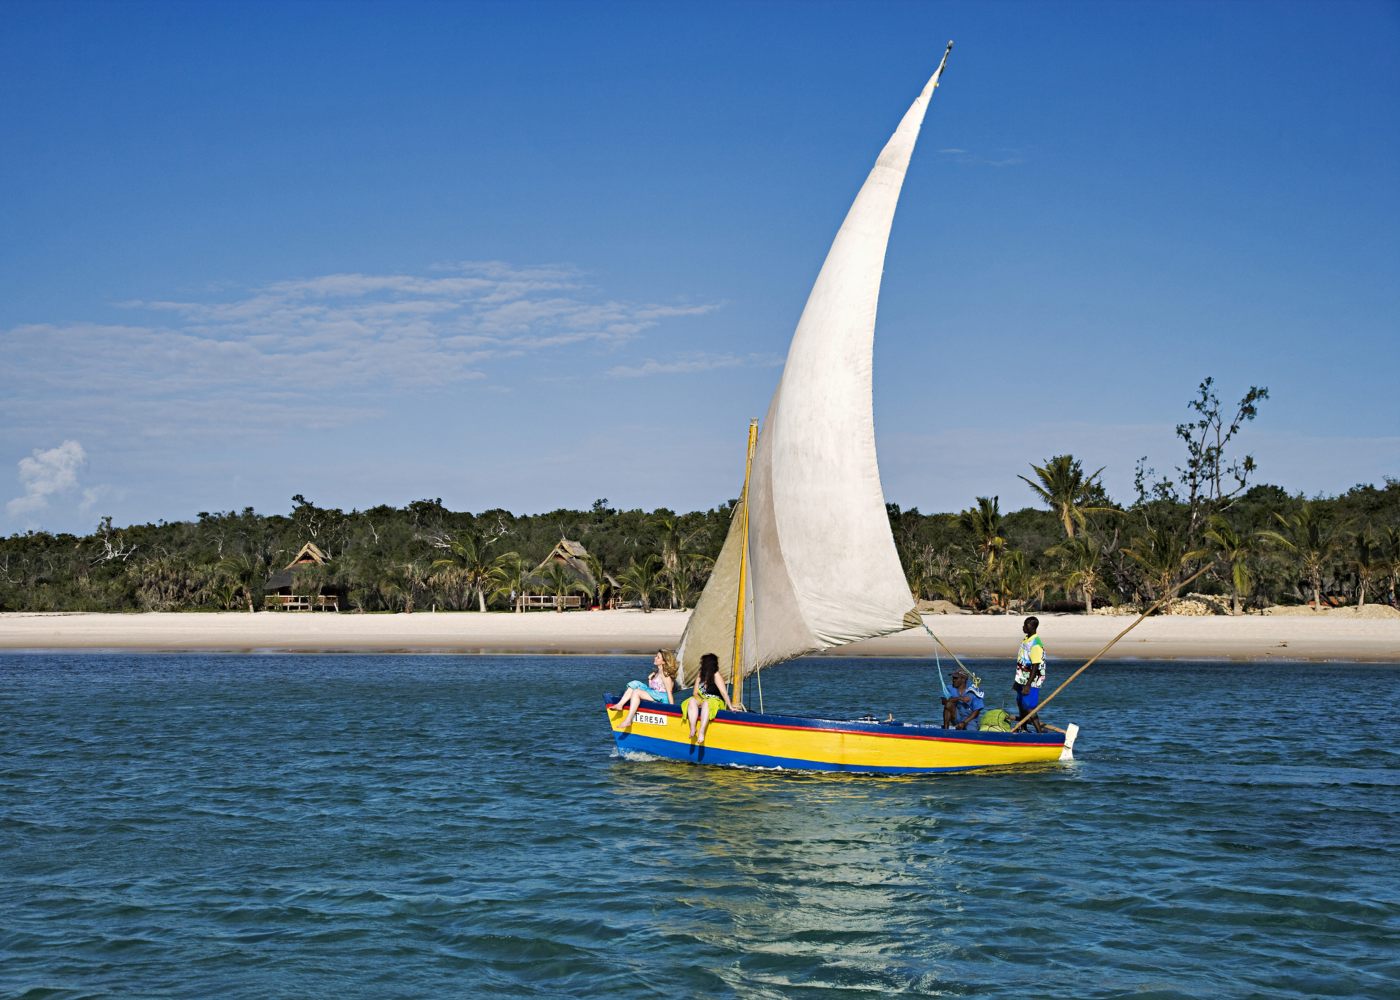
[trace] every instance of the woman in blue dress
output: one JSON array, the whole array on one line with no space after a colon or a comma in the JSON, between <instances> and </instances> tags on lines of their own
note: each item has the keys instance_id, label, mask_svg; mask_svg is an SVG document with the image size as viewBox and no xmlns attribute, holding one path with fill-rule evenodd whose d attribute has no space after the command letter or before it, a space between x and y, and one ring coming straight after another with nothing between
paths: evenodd
<instances>
[{"instance_id":1,"label":"woman in blue dress","mask_svg":"<svg viewBox=\"0 0 1400 1000\"><path fill-rule=\"evenodd\" d=\"M621 728L629 728L642 701L652 701L667 704L673 704L678 664L675 652L669 649L659 649L653 657L654 670L645 682L634 680L629 682L625 691L615 706L628 711Z\"/></svg>"}]
</instances>

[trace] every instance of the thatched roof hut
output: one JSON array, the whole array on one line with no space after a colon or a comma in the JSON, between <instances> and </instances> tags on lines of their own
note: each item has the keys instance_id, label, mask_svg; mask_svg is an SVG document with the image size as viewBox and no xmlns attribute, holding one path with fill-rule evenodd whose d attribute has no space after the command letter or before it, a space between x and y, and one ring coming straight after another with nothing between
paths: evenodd
<instances>
[{"instance_id":1,"label":"thatched roof hut","mask_svg":"<svg viewBox=\"0 0 1400 1000\"><path fill-rule=\"evenodd\" d=\"M546 585L545 572L551 564L562 564L582 583L587 587L590 593L596 592L597 581L588 563L589 553L581 543L562 538L545 558L523 581L526 587L541 587ZM617 582L604 573L606 583L615 588Z\"/></svg>"},{"instance_id":2,"label":"thatched roof hut","mask_svg":"<svg viewBox=\"0 0 1400 1000\"><path fill-rule=\"evenodd\" d=\"M282 570L268 578L263 585L264 592L290 593L294 583L294 575L298 569L317 566L324 566L330 564L330 559L315 543L307 541L303 546L294 559Z\"/></svg>"}]
</instances>

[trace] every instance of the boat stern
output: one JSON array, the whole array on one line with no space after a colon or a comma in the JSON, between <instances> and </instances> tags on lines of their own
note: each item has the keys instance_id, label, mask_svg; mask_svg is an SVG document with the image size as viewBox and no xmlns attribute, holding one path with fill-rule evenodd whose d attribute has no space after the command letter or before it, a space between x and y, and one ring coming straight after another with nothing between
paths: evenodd
<instances>
[{"instance_id":1,"label":"boat stern","mask_svg":"<svg viewBox=\"0 0 1400 1000\"><path fill-rule=\"evenodd\" d=\"M1070 762L1074 760L1073 749L1080 727L1076 724L1070 723L1065 731L1065 737L1063 746L1059 758L1059 762Z\"/></svg>"}]
</instances>

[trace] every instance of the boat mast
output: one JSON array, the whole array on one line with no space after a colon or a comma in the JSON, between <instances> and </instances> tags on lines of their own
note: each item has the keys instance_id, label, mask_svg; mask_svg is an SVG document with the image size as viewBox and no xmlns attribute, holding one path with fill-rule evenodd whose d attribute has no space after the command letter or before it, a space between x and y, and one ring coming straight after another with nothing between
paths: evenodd
<instances>
[{"instance_id":1,"label":"boat mast","mask_svg":"<svg viewBox=\"0 0 1400 1000\"><path fill-rule=\"evenodd\" d=\"M742 659L742 648L745 613L748 555L748 504L749 484L758 431L758 420L752 418L749 426L744 483L740 501L740 518L741 544L738 577L738 585L731 678L732 697L737 701L742 701L743 668Z\"/></svg>"}]
</instances>

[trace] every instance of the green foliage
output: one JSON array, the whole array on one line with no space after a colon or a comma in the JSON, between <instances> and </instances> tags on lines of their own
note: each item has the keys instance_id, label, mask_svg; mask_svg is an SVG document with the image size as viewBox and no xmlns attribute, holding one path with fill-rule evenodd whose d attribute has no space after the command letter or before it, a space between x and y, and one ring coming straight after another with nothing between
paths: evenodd
<instances>
[{"instance_id":1,"label":"green foliage","mask_svg":"<svg viewBox=\"0 0 1400 1000\"><path fill-rule=\"evenodd\" d=\"M1151 526L1123 549L1124 554L1137 563L1143 571L1148 596L1153 602L1176 595L1176 582L1184 576L1192 562L1205 558L1207 554L1204 550L1188 548L1188 534L1167 523L1158 523Z\"/></svg>"},{"instance_id":2,"label":"green foliage","mask_svg":"<svg viewBox=\"0 0 1400 1000\"><path fill-rule=\"evenodd\" d=\"M959 513L959 524L970 540L973 549L979 556L983 587L988 591L988 604L997 604L1000 587L1000 568L999 560L1007 545L1004 525L999 506L999 497L976 497L976 505Z\"/></svg>"},{"instance_id":3,"label":"green foliage","mask_svg":"<svg viewBox=\"0 0 1400 1000\"><path fill-rule=\"evenodd\" d=\"M89 536L29 532L0 539L0 611L262 610L263 583L290 561L307 541L314 541L331 560L325 567L297 570L293 587L299 595L338 594L346 611L509 608L511 593L579 593L577 577L532 587L528 576L563 536L584 543L596 586L588 596L602 604L615 595L653 605L693 606L728 533L734 504L698 512L617 510L600 501L587 510L562 509L530 517L496 509L475 513L450 511L436 499L346 512L320 506L298 494L288 515L260 515L252 510L200 513L195 521L117 526L104 517ZM1212 514L1200 536L1192 540L1188 497L1147 494L1124 513L1105 495L1089 497L1067 530L1063 511L1035 507L1003 513L997 497L981 497L963 512L926 514L890 504L887 514L914 600L947 599L965 607L1088 610L1097 602L1139 604L1167 592L1207 558L1217 564L1195 587L1230 596L1236 609L1275 603L1395 601L1400 584L1400 481L1388 479L1383 486L1355 486L1339 497L1306 500L1269 485L1255 485ZM1076 458L1058 455L1039 469L1070 469L1082 468Z\"/></svg>"},{"instance_id":4,"label":"green foliage","mask_svg":"<svg viewBox=\"0 0 1400 1000\"><path fill-rule=\"evenodd\" d=\"M564 611L563 599L573 593L587 591L587 587L564 563L552 562L543 568L540 573L545 585L545 593L555 598L556 611Z\"/></svg>"},{"instance_id":5,"label":"green foliage","mask_svg":"<svg viewBox=\"0 0 1400 1000\"><path fill-rule=\"evenodd\" d=\"M1290 553L1307 577L1312 593L1313 607L1322 607L1322 582L1332 560L1338 552L1343 540L1334 520L1323 507L1315 502L1304 503L1291 515L1274 512L1278 527L1262 532L1263 537Z\"/></svg>"},{"instance_id":6,"label":"green foliage","mask_svg":"<svg viewBox=\"0 0 1400 1000\"><path fill-rule=\"evenodd\" d=\"M633 596L639 600L644 611L650 612L652 605L652 596L659 584L663 570L661 560L655 556L647 555L639 559L633 559L619 577L624 595Z\"/></svg>"},{"instance_id":7,"label":"green foliage","mask_svg":"<svg viewBox=\"0 0 1400 1000\"><path fill-rule=\"evenodd\" d=\"M1070 537L1047 551L1047 555L1057 558L1059 562L1058 570L1065 590L1078 588L1083 595L1085 612L1092 613L1093 601L1102 576L1102 552L1099 544L1086 533Z\"/></svg>"},{"instance_id":8,"label":"green foliage","mask_svg":"<svg viewBox=\"0 0 1400 1000\"><path fill-rule=\"evenodd\" d=\"M1108 502L1099 479L1103 471L1102 467L1091 475L1085 476L1081 463L1070 454L1052 456L1043 466L1031 465L1036 477L1034 481L1024 476L1019 476L1059 519L1067 538L1074 539L1076 527L1082 531L1087 527L1088 515L1094 513L1118 512Z\"/></svg>"},{"instance_id":9,"label":"green foliage","mask_svg":"<svg viewBox=\"0 0 1400 1000\"><path fill-rule=\"evenodd\" d=\"M1233 457L1229 448L1246 423L1256 419L1259 404L1269 396L1267 387L1251 386L1236 405L1233 415L1227 419L1214 386L1214 378L1207 377L1199 384L1196 397L1188 403L1194 419L1176 426L1176 435L1187 451L1184 464L1176 468L1177 480L1164 478L1153 481L1156 473L1147 467L1145 458L1139 461L1135 479L1137 498L1136 507L1146 506L1151 501L1169 501L1183 509L1185 516L1184 528L1188 545L1197 543L1211 517L1228 510L1249 488L1249 479L1257 470L1252 455Z\"/></svg>"},{"instance_id":10,"label":"green foliage","mask_svg":"<svg viewBox=\"0 0 1400 1000\"><path fill-rule=\"evenodd\" d=\"M480 612L486 612L488 597L496 594L507 577L513 553L492 554L493 543L476 530L460 531L454 536L446 536L434 543L446 550L445 554L432 562L430 582L438 587L437 593L443 597L443 605L449 609L462 610L468 607L468 598L474 595Z\"/></svg>"},{"instance_id":11,"label":"green foliage","mask_svg":"<svg viewBox=\"0 0 1400 1000\"><path fill-rule=\"evenodd\" d=\"M1260 537L1257 533L1240 531L1223 515L1217 514L1212 516L1205 536L1213 554L1220 564L1228 568L1232 599L1232 613L1240 614L1242 598L1247 597L1254 585L1255 580L1252 565L1260 547L1258 543Z\"/></svg>"}]
</instances>

